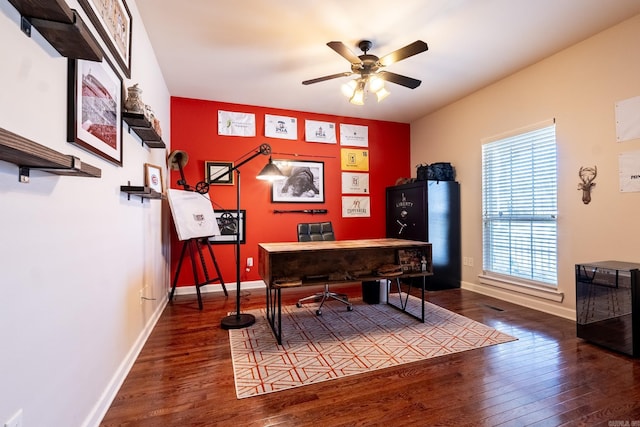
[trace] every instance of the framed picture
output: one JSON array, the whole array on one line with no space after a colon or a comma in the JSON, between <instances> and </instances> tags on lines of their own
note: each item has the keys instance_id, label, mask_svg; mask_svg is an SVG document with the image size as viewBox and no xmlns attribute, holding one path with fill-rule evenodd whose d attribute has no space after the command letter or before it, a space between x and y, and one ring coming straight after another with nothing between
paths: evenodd
<instances>
[{"instance_id":1,"label":"framed picture","mask_svg":"<svg viewBox=\"0 0 640 427\"><path fill-rule=\"evenodd\" d=\"M205 161L205 182L210 184L214 184L233 185L234 181L233 173L232 169L234 165L234 162L207 161Z\"/></svg>"},{"instance_id":2,"label":"framed picture","mask_svg":"<svg viewBox=\"0 0 640 427\"><path fill-rule=\"evenodd\" d=\"M122 166L122 122L121 118L123 85L122 80L105 57L102 62L70 59L68 63L67 140L115 164Z\"/></svg>"},{"instance_id":3,"label":"framed picture","mask_svg":"<svg viewBox=\"0 0 640 427\"><path fill-rule=\"evenodd\" d=\"M81 7L86 13L104 42L127 78L131 78L131 51L132 29L132 21L131 14L126 4L125 0L78 0Z\"/></svg>"},{"instance_id":4,"label":"framed picture","mask_svg":"<svg viewBox=\"0 0 640 427\"><path fill-rule=\"evenodd\" d=\"M403 273L431 272L431 268L426 251L420 248L416 248L414 249L398 249L398 264L401 265Z\"/></svg>"},{"instance_id":5,"label":"framed picture","mask_svg":"<svg viewBox=\"0 0 640 427\"><path fill-rule=\"evenodd\" d=\"M238 224L236 210L226 210L222 209L215 211L214 215L220 231L220 235L209 236L210 243L215 244L229 244L236 243L238 233L238 229L240 232L240 243L245 243L246 217L246 210L240 210L240 223Z\"/></svg>"},{"instance_id":6,"label":"framed picture","mask_svg":"<svg viewBox=\"0 0 640 427\"><path fill-rule=\"evenodd\" d=\"M156 192L163 193L163 188L162 169L158 166L147 163L146 162L144 166L145 174L145 186L147 186Z\"/></svg>"},{"instance_id":7,"label":"framed picture","mask_svg":"<svg viewBox=\"0 0 640 427\"><path fill-rule=\"evenodd\" d=\"M308 161L273 160L273 162L282 172L287 178L283 180L273 182L272 187L272 202L315 203L324 203L325 199L324 182L324 162Z\"/></svg>"}]
</instances>

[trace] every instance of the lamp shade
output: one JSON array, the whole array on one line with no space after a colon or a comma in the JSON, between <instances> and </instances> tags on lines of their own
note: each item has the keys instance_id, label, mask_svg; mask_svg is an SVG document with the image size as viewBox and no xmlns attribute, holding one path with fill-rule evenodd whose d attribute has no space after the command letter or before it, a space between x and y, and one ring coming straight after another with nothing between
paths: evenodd
<instances>
[{"instance_id":1,"label":"lamp shade","mask_svg":"<svg viewBox=\"0 0 640 427\"><path fill-rule=\"evenodd\" d=\"M384 89L384 80L379 77L375 75L374 75L369 78L369 87L372 92L376 93L379 91Z\"/></svg>"},{"instance_id":2,"label":"lamp shade","mask_svg":"<svg viewBox=\"0 0 640 427\"><path fill-rule=\"evenodd\" d=\"M178 170L182 167L186 166L187 162L188 162L189 158L188 154L184 151L180 150L175 150L170 153L167 160L167 164L170 169L174 170Z\"/></svg>"},{"instance_id":3,"label":"lamp shade","mask_svg":"<svg viewBox=\"0 0 640 427\"><path fill-rule=\"evenodd\" d=\"M263 180L274 181L279 180L287 178L286 177L277 166L273 163L270 157L269 161L257 176L256 178Z\"/></svg>"},{"instance_id":4,"label":"lamp shade","mask_svg":"<svg viewBox=\"0 0 640 427\"><path fill-rule=\"evenodd\" d=\"M341 86L341 90L343 94L344 95L350 99L353 95L357 85L357 78L346 83Z\"/></svg>"},{"instance_id":5,"label":"lamp shade","mask_svg":"<svg viewBox=\"0 0 640 427\"><path fill-rule=\"evenodd\" d=\"M383 87L376 92L377 100L379 102L386 98L390 93L390 92L386 90L387 89Z\"/></svg>"}]
</instances>

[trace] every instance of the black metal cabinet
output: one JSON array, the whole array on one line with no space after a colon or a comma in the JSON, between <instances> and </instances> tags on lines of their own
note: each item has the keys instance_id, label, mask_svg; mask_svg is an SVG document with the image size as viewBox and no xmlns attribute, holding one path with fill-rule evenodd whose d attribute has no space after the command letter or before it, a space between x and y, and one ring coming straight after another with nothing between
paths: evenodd
<instances>
[{"instance_id":1,"label":"black metal cabinet","mask_svg":"<svg viewBox=\"0 0 640 427\"><path fill-rule=\"evenodd\" d=\"M427 278L427 289L440 289L459 288L461 279L460 204L460 190L459 183L452 181L417 181L410 183L386 188L386 236L390 238L398 238L430 242L432 247L433 276Z\"/></svg>"},{"instance_id":2,"label":"black metal cabinet","mask_svg":"<svg viewBox=\"0 0 640 427\"><path fill-rule=\"evenodd\" d=\"M640 264L616 261L600 261L590 263L576 264L576 320L578 337L610 349L636 357L640 356Z\"/></svg>"}]
</instances>

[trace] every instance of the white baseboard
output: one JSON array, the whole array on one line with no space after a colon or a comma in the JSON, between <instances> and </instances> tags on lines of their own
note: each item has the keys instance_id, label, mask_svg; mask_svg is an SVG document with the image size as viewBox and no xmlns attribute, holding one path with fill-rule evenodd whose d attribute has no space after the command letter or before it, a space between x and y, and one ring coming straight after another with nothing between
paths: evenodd
<instances>
[{"instance_id":1,"label":"white baseboard","mask_svg":"<svg viewBox=\"0 0 640 427\"><path fill-rule=\"evenodd\" d=\"M263 280L257 280L255 281L245 281L240 283L241 290L251 290L258 289L265 290L266 286ZM175 295L187 295L196 294L196 286L181 286L176 288ZM201 287L201 293L210 293L223 292L222 286L219 284L209 284ZM225 283L226 291L236 291L236 282Z\"/></svg>"},{"instance_id":2,"label":"white baseboard","mask_svg":"<svg viewBox=\"0 0 640 427\"><path fill-rule=\"evenodd\" d=\"M160 303L141 332L124 359L119 366L99 399L82 425L84 427L98 427L106 414L137 358L157 323L168 302L168 298L164 298L164 302Z\"/></svg>"},{"instance_id":3,"label":"white baseboard","mask_svg":"<svg viewBox=\"0 0 640 427\"><path fill-rule=\"evenodd\" d=\"M575 309L567 308L544 299L533 297L528 295L511 292L498 288L462 281L461 288L492 297L505 301L543 312L574 321L576 320L576 313Z\"/></svg>"}]
</instances>

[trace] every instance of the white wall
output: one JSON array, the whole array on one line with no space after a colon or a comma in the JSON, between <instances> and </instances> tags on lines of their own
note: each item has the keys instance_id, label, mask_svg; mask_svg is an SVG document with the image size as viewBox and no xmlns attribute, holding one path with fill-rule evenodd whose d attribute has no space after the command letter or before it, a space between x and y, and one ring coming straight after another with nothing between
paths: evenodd
<instances>
[{"instance_id":1,"label":"white wall","mask_svg":"<svg viewBox=\"0 0 640 427\"><path fill-rule=\"evenodd\" d=\"M166 150L151 150L123 129L124 167L117 167L92 154L66 142L67 62L36 31L31 39L20 32L19 15L8 2L0 2L0 127L66 154L72 154L102 170L102 178L63 177L32 170L29 184L18 183L17 165L0 161L0 412L0 426L18 410L22 408L24 427L97 425L165 303L169 284L167 224L164 203L158 200L141 202L136 196L129 200L118 188L128 182L139 185L143 184L143 164L147 162L164 167ZM153 107L162 124L165 143L169 144L170 126L169 95L133 0L127 0L133 19L132 80L123 80L126 87L138 82L144 91L142 99ZM146 296L158 299L140 303L140 290L146 287ZM70 7L81 11L75 0L69 0Z\"/></svg>"},{"instance_id":2,"label":"white wall","mask_svg":"<svg viewBox=\"0 0 640 427\"><path fill-rule=\"evenodd\" d=\"M640 50L637 45L640 35L640 14L597 35L460 100L411 124L411 164L448 161L454 164L461 187L462 227L462 256L474 258L474 267L463 266L463 287L566 317L575 318L575 292L574 267L576 263L611 259L632 262L640 262L638 213L640 209L640 193L623 193L619 192L618 153L640 150L640 139L617 144L614 103L640 95ZM558 303L482 285L477 278L482 269L481 180L481 139L538 122L555 117L558 147L559 257L559 291L564 293L564 301ZM598 165L598 174L590 205L584 205L577 187L579 167Z\"/></svg>"}]
</instances>

